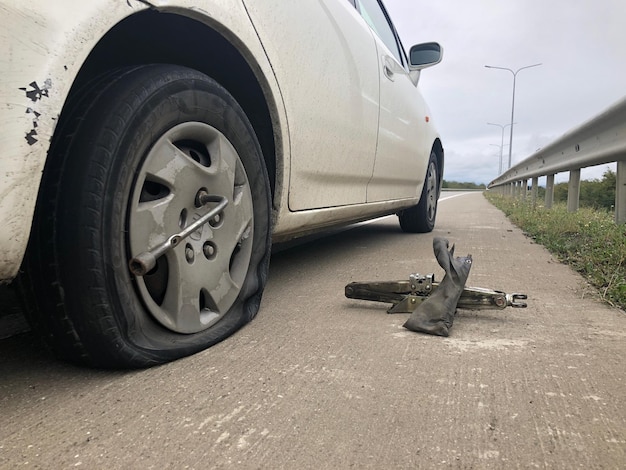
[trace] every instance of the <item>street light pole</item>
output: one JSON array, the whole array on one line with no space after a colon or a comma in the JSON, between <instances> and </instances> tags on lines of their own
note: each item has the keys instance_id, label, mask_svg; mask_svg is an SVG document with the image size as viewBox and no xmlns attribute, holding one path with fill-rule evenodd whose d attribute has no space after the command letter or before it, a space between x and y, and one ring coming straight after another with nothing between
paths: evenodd
<instances>
[{"instance_id":1,"label":"street light pole","mask_svg":"<svg viewBox=\"0 0 626 470\"><path fill-rule=\"evenodd\" d=\"M503 150L502 152L503 145L491 144L489 145L499 147L500 150L499 155L499 170L498 175L501 175L502 173L502 158Z\"/></svg>"},{"instance_id":2,"label":"street light pole","mask_svg":"<svg viewBox=\"0 0 626 470\"><path fill-rule=\"evenodd\" d=\"M500 157L499 164L499 173L497 174L501 175L502 173L503 156L504 136L504 131L506 127L511 126L511 123L504 125L493 123L487 123L487 125L491 125L500 127L502 132L501 133ZM510 163L509 166L510 168Z\"/></svg>"},{"instance_id":3,"label":"street light pole","mask_svg":"<svg viewBox=\"0 0 626 470\"><path fill-rule=\"evenodd\" d=\"M524 69L535 67L543 65L541 63L525 66L520 68L515 71L509 68L485 65L486 68L506 70L513 74L513 82L512 105L511 115L510 132L509 154L508 161L508 168L512 167L511 166L512 161L512 147L514 120L515 93L516 85L516 76L518 72Z\"/></svg>"}]
</instances>

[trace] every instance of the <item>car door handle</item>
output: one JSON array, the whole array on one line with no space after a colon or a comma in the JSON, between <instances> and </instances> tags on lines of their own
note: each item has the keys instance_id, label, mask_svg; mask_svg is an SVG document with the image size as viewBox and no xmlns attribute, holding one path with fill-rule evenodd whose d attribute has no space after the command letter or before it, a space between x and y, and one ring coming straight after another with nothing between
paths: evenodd
<instances>
[{"instance_id":1,"label":"car door handle","mask_svg":"<svg viewBox=\"0 0 626 470\"><path fill-rule=\"evenodd\" d=\"M383 70L384 74L389 80L394 81L394 73L386 64L384 65L383 66Z\"/></svg>"},{"instance_id":2,"label":"car door handle","mask_svg":"<svg viewBox=\"0 0 626 470\"><path fill-rule=\"evenodd\" d=\"M383 60L383 72L386 77L391 81L394 81L395 77L394 67L393 60L389 57L384 55Z\"/></svg>"}]
</instances>

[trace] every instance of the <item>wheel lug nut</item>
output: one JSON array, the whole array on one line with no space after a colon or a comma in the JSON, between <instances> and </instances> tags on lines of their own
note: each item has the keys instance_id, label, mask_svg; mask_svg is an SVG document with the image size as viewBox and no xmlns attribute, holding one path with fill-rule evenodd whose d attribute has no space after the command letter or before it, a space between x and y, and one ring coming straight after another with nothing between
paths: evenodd
<instances>
[{"instance_id":1,"label":"wheel lug nut","mask_svg":"<svg viewBox=\"0 0 626 470\"><path fill-rule=\"evenodd\" d=\"M189 245L187 245L185 251L185 255L187 262L192 263L194 260L194 256L195 256L193 248Z\"/></svg>"},{"instance_id":2,"label":"wheel lug nut","mask_svg":"<svg viewBox=\"0 0 626 470\"><path fill-rule=\"evenodd\" d=\"M196 195L195 202L195 206L199 208L200 207L204 206L208 201L208 196L209 198L208 192L204 189L200 189Z\"/></svg>"},{"instance_id":3,"label":"wheel lug nut","mask_svg":"<svg viewBox=\"0 0 626 470\"><path fill-rule=\"evenodd\" d=\"M210 260L215 258L216 254L216 246L212 243L208 242L203 245L203 253L206 258Z\"/></svg>"},{"instance_id":4,"label":"wheel lug nut","mask_svg":"<svg viewBox=\"0 0 626 470\"><path fill-rule=\"evenodd\" d=\"M209 222L210 226L214 228L218 227L220 224L222 220L222 213L215 215Z\"/></svg>"}]
</instances>

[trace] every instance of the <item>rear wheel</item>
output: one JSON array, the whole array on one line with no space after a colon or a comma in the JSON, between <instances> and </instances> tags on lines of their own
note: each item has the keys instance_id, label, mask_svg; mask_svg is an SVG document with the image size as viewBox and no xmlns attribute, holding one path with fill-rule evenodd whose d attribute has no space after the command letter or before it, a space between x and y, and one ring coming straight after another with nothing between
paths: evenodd
<instances>
[{"instance_id":1,"label":"rear wheel","mask_svg":"<svg viewBox=\"0 0 626 470\"><path fill-rule=\"evenodd\" d=\"M411 233L425 233L430 232L434 229L436 217L438 199L439 195L439 170L436 156L434 152L431 152L426 175L419 203L398 213L400 225L403 231Z\"/></svg>"},{"instance_id":2,"label":"rear wheel","mask_svg":"<svg viewBox=\"0 0 626 470\"><path fill-rule=\"evenodd\" d=\"M151 65L117 70L76 98L55 141L41 188L32 234L20 283L24 288L31 319L59 355L75 362L105 367L143 367L172 360L201 350L227 337L256 315L267 276L270 247L270 198L267 174L256 135L241 108L225 89L203 74L179 66ZM156 256L154 264L138 276L129 270L129 261L145 253ZM191 232L161 252L153 251L174 235L186 232ZM213 209L215 213L208 221L195 223ZM227 200L226 207L215 209L217 201Z\"/></svg>"}]
</instances>

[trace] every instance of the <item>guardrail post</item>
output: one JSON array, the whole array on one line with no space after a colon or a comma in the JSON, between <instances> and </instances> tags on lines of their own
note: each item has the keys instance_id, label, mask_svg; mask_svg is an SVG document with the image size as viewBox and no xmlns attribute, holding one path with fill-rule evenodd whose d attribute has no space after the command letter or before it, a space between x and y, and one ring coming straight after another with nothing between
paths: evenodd
<instances>
[{"instance_id":1,"label":"guardrail post","mask_svg":"<svg viewBox=\"0 0 626 470\"><path fill-rule=\"evenodd\" d=\"M626 223L626 160L617 161L616 184L615 209L615 220L617 224Z\"/></svg>"},{"instance_id":2,"label":"guardrail post","mask_svg":"<svg viewBox=\"0 0 626 470\"><path fill-rule=\"evenodd\" d=\"M550 175L547 175L546 178L545 204L545 209L549 209L552 207L554 199L554 174Z\"/></svg>"},{"instance_id":3,"label":"guardrail post","mask_svg":"<svg viewBox=\"0 0 626 470\"><path fill-rule=\"evenodd\" d=\"M581 169L575 170L570 170L570 173L568 187L568 197L567 204L568 212L576 212L579 207L580 185Z\"/></svg>"},{"instance_id":4,"label":"guardrail post","mask_svg":"<svg viewBox=\"0 0 626 470\"><path fill-rule=\"evenodd\" d=\"M521 197L524 202L527 198L528 182L528 180L527 179L523 179L521 182Z\"/></svg>"},{"instance_id":5,"label":"guardrail post","mask_svg":"<svg viewBox=\"0 0 626 470\"><path fill-rule=\"evenodd\" d=\"M532 206L535 207L538 194L538 177L533 177L532 179L531 186L532 184L531 193L531 198Z\"/></svg>"}]
</instances>

